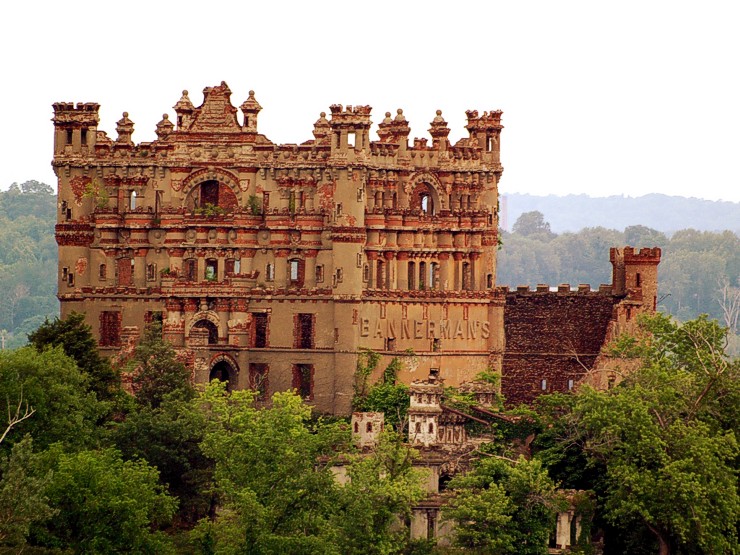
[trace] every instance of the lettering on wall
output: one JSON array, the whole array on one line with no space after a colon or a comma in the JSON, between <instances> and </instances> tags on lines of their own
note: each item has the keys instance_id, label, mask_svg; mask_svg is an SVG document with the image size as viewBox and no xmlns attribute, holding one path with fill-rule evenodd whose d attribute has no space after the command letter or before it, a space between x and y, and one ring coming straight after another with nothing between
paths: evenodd
<instances>
[{"instance_id":1,"label":"lettering on wall","mask_svg":"<svg viewBox=\"0 0 740 555\"><path fill-rule=\"evenodd\" d=\"M485 339L490 338L490 322L478 320L455 320L443 319L439 320L421 319L403 319L399 321L390 319L373 319L363 318L359 320L361 337L367 337L387 339L460 339L466 340Z\"/></svg>"}]
</instances>

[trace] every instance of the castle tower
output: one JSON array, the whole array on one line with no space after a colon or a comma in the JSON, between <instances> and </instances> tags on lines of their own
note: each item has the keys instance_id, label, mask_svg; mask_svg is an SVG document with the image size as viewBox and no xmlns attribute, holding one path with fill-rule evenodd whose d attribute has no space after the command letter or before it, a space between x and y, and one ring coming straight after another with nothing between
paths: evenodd
<instances>
[{"instance_id":1,"label":"castle tower","mask_svg":"<svg viewBox=\"0 0 740 555\"><path fill-rule=\"evenodd\" d=\"M661 249L657 247L651 248L643 248L638 251L629 246L622 248L610 248L610 261L613 267L613 286L615 295L640 294L644 309L654 312L657 308L658 266L661 258Z\"/></svg>"},{"instance_id":2,"label":"castle tower","mask_svg":"<svg viewBox=\"0 0 740 555\"><path fill-rule=\"evenodd\" d=\"M54 112L53 120L55 129L54 144L54 155L86 154L94 148L99 117L98 112L100 104L94 103L72 103L59 102L53 104Z\"/></svg>"},{"instance_id":3,"label":"castle tower","mask_svg":"<svg viewBox=\"0 0 740 555\"><path fill-rule=\"evenodd\" d=\"M379 436L384 429L384 412L353 412L351 420L352 432L355 443L359 448L370 447L377 445Z\"/></svg>"},{"instance_id":4,"label":"castle tower","mask_svg":"<svg viewBox=\"0 0 740 555\"><path fill-rule=\"evenodd\" d=\"M427 447L437 443L439 420L442 411L441 404L443 392L443 380L438 379L433 374L426 380L413 381L409 387L410 405L408 410L409 424L409 438L412 444L421 445Z\"/></svg>"}]
</instances>

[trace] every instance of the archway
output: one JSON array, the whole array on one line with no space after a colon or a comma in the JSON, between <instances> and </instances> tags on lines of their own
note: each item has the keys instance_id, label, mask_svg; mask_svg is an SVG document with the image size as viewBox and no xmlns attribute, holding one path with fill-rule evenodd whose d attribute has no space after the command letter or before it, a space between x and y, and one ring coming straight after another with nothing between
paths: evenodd
<instances>
[{"instance_id":1,"label":"archway","mask_svg":"<svg viewBox=\"0 0 740 555\"><path fill-rule=\"evenodd\" d=\"M208 345L214 345L218 344L218 329L216 325L211 321L206 319L202 319L197 322L192 326L191 331L192 333L192 329L204 329L208 331Z\"/></svg>"},{"instance_id":2,"label":"archway","mask_svg":"<svg viewBox=\"0 0 740 555\"><path fill-rule=\"evenodd\" d=\"M218 380L226 383L226 387L227 391L231 391L236 384L237 370L229 360L225 358L221 358L212 365L209 376L209 381Z\"/></svg>"}]
</instances>

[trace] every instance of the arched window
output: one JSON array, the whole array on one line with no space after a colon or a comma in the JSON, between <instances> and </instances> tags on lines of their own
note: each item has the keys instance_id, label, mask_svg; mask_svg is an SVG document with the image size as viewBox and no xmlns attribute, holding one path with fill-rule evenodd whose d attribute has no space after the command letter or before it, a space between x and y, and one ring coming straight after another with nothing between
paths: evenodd
<instances>
[{"instance_id":1,"label":"arched window","mask_svg":"<svg viewBox=\"0 0 740 555\"><path fill-rule=\"evenodd\" d=\"M212 322L208 320L201 320L192 326L195 330L195 328L208 330L208 344L211 345L218 344L218 330L216 325Z\"/></svg>"},{"instance_id":2,"label":"arched window","mask_svg":"<svg viewBox=\"0 0 740 555\"><path fill-rule=\"evenodd\" d=\"M419 262L419 290L423 290L427 288L427 267L426 262L421 261L423 262Z\"/></svg>"},{"instance_id":3,"label":"arched window","mask_svg":"<svg viewBox=\"0 0 740 555\"><path fill-rule=\"evenodd\" d=\"M433 200L429 194L423 193L420 197L420 204L422 213L429 215L434 215L434 207Z\"/></svg>"},{"instance_id":4,"label":"arched window","mask_svg":"<svg viewBox=\"0 0 740 555\"><path fill-rule=\"evenodd\" d=\"M131 191L130 193L129 202L129 206L130 210L135 210L136 208L136 201L137 195L136 191Z\"/></svg>"},{"instance_id":5,"label":"arched window","mask_svg":"<svg viewBox=\"0 0 740 555\"><path fill-rule=\"evenodd\" d=\"M368 433L372 433L373 431L373 426L372 422L367 422L366 425L366 432Z\"/></svg>"},{"instance_id":6,"label":"arched window","mask_svg":"<svg viewBox=\"0 0 740 555\"><path fill-rule=\"evenodd\" d=\"M416 264L412 261L408 261L408 290L412 290L416 288Z\"/></svg>"}]
</instances>

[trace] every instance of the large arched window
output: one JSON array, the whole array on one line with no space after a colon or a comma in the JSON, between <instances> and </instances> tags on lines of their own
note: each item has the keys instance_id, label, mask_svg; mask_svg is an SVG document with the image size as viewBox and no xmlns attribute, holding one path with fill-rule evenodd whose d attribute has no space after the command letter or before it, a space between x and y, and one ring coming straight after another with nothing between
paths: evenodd
<instances>
[{"instance_id":1,"label":"large arched window","mask_svg":"<svg viewBox=\"0 0 740 555\"><path fill-rule=\"evenodd\" d=\"M418 184L417 184L412 193L410 201L412 210L418 210L422 215L431 216L436 215L436 200L437 196L433 187L427 183L423 182Z\"/></svg>"},{"instance_id":2,"label":"large arched window","mask_svg":"<svg viewBox=\"0 0 740 555\"><path fill-rule=\"evenodd\" d=\"M211 212L231 212L238 204L238 200L234 192L226 185L215 180L209 180L201 183L192 190L188 197L187 203L189 209L201 211L207 215L215 215Z\"/></svg>"}]
</instances>

